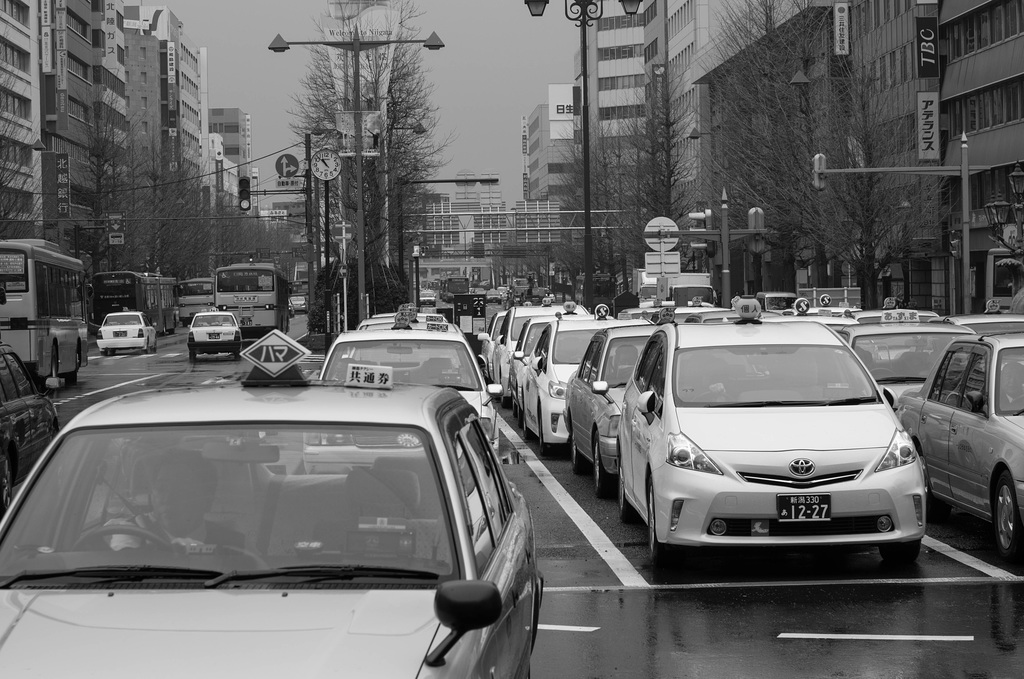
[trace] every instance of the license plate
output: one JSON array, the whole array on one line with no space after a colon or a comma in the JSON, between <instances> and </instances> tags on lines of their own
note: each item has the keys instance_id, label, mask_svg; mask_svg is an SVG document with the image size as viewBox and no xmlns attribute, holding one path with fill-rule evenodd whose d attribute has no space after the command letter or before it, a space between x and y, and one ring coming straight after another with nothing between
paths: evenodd
<instances>
[{"instance_id":1,"label":"license plate","mask_svg":"<svg viewBox=\"0 0 1024 679\"><path fill-rule=\"evenodd\" d=\"M221 335L219 334L221 333L209 333L207 337L211 340L219 340Z\"/></svg>"},{"instance_id":2,"label":"license plate","mask_svg":"<svg viewBox=\"0 0 1024 679\"><path fill-rule=\"evenodd\" d=\"M828 521L831 517L831 494L807 494L805 495L777 495L777 507L779 521Z\"/></svg>"},{"instance_id":3,"label":"license plate","mask_svg":"<svg viewBox=\"0 0 1024 679\"><path fill-rule=\"evenodd\" d=\"M239 319L239 324L242 326L253 326L253 317L243 317Z\"/></svg>"},{"instance_id":4,"label":"license plate","mask_svg":"<svg viewBox=\"0 0 1024 679\"><path fill-rule=\"evenodd\" d=\"M127 335L127 331L114 331L114 337L126 337Z\"/></svg>"}]
</instances>

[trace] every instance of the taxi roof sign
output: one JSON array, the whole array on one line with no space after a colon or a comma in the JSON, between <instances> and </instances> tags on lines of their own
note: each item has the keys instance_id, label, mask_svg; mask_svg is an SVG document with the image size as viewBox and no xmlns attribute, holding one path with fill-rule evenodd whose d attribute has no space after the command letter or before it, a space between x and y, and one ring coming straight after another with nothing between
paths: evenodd
<instances>
[{"instance_id":1,"label":"taxi roof sign","mask_svg":"<svg viewBox=\"0 0 1024 679\"><path fill-rule=\"evenodd\" d=\"M808 299L804 297L801 297L794 301L794 308L797 313L801 315L807 314L810 308L810 303Z\"/></svg>"},{"instance_id":2,"label":"taxi roof sign","mask_svg":"<svg viewBox=\"0 0 1024 679\"><path fill-rule=\"evenodd\" d=\"M415 311L407 310L403 310L396 313L392 329L411 329L411 324L417 322L416 313Z\"/></svg>"},{"instance_id":3,"label":"taxi roof sign","mask_svg":"<svg viewBox=\"0 0 1024 679\"><path fill-rule=\"evenodd\" d=\"M909 309L885 309L882 313L880 322L884 324L916 323L920 321L919 315L917 310Z\"/></svg>"},{"instance_id":4,"label":"taxi roof sign","mask_svg":"<svg viewBox=\"0 0 1024 679\"><path fill-rule=\"evenodd\" d=\"M277 377L312 353L305 347L279 330L274 329L248 347L241 351L241 356L253 364L254 368L270 377ZM250 375L250 379L259 379L260 375Z\"/></svg>"}]
</instances>

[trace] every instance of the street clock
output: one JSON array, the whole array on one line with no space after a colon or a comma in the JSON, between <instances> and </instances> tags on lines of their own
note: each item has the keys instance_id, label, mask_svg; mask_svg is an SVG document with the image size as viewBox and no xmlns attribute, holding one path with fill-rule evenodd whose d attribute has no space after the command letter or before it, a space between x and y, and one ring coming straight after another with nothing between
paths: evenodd
<instances>
[{"instance_id":1,"label":"street clock","mask_svg":"<svg viewBox=\"0 0 1024 679\"><path fill-rule=\"evenodd\" d=\"M331 149L322 149L314 154L311 159L311 169L314 176L319 179L325 181L329 181L338 177L341 172L341 156Z\"/></svg>"}]
</instances>

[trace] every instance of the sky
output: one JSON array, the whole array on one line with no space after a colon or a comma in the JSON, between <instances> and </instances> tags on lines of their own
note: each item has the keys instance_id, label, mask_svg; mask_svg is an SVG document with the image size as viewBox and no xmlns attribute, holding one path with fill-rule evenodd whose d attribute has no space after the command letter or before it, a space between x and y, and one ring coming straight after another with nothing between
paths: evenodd
<instances>
[{"instance_id":1,"label":"sky","mask_svg":"<svg viewBox=\"0 0 1024 679\"><path fill-rule=\"evenodd\" d=\"M437 52L424 50L423 65L434 88L433 101L440 115L435 138L454 137L444 156L446 165L437 178L448 178L463 170L499 173L503 199L510 205L522 198L521 119L547 100L547 84L572 82L574 55L579 43L579 29L564 16L561 0L552 1L543 17L533 18L522 0L418 0L420 40L435 31L446 46ZM300 91L309 60L308 48L296 47L282 54L270 53L268 46L278 32L288 41L318 40L314 22L327 11L327 0L168 0L165 5L175 14L194 43L208 49L210 106L214 108L239 108L253 116L253 157L271 156L257 163L265 187L275 175L274 162L280 152L298 141L290 130L295 97ZM301 146L288 151L301 157Z\"/></svg>"}]
</instances>

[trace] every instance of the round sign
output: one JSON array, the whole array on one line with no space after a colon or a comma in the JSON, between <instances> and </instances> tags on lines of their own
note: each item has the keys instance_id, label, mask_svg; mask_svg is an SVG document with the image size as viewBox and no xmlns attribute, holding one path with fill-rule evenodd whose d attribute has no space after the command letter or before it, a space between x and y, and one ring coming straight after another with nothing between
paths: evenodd
<instances>
[{"instance_id":1,"label":"round sign","mask_svg":"<svg viewBox=\"0 0 1024 679\"><path fill-rule=\"evenodd\" d=\"M831 302L831 298L829 294L822 293L819 298L819 306L826 307L830 306Z\"/></svg>"},{"instance_id":2,"label":"round sign","mask_svg":"<svg viewBox=\"0 0 1024 679\"><path fill-rule=\"evenodd\" d=\"M797 313L801 314L805 314L809 311L810 303L808 299L802 297L795 300L794 304L794 308Z\"/></svg>"},{"instance_id":3,"label":"round sign","mask_svg":"<svg viewBox=\"0 0 1024 679\"><path fill-rule=\"evenodd\" d=\"M990 314L1000 313L1001 312L999 300L994 298L987 300L986 305L985 313Z\"/></svg>"},{"instance_id":4,"label":"round sign","mask_svg":"<svg viewBox=\"0 0 1024 679\"><path fill-rule=\"evenodd\" d=\"M656 252L669 252L676 246L679 241L679 230L677 225L672 219L665 217L656 217L649 221L644 230L644 235L645 241L648 247Z\"/></svg>"},{"instance_id":5,"label":"round sign","mask_svg":"<svg viewBox=\"0 0 1024 679\"><path fill-rule=\"evenodd\" d=\"M278 176L288 178L297 175L300 167L298 159L293 154L282 154L277 159L275 163L275 168Z\"/></svg>"},{"instance_id":6,"label":"round sign","mask_svg":"<svg viewBox=\"0 0 1024 679\"><path fill-rule=\"evenodd\" d=\"M883 309L895 309L897 305L895 297L890 296L885 298L883 302Z\"/></svg>"}]
</instances>

